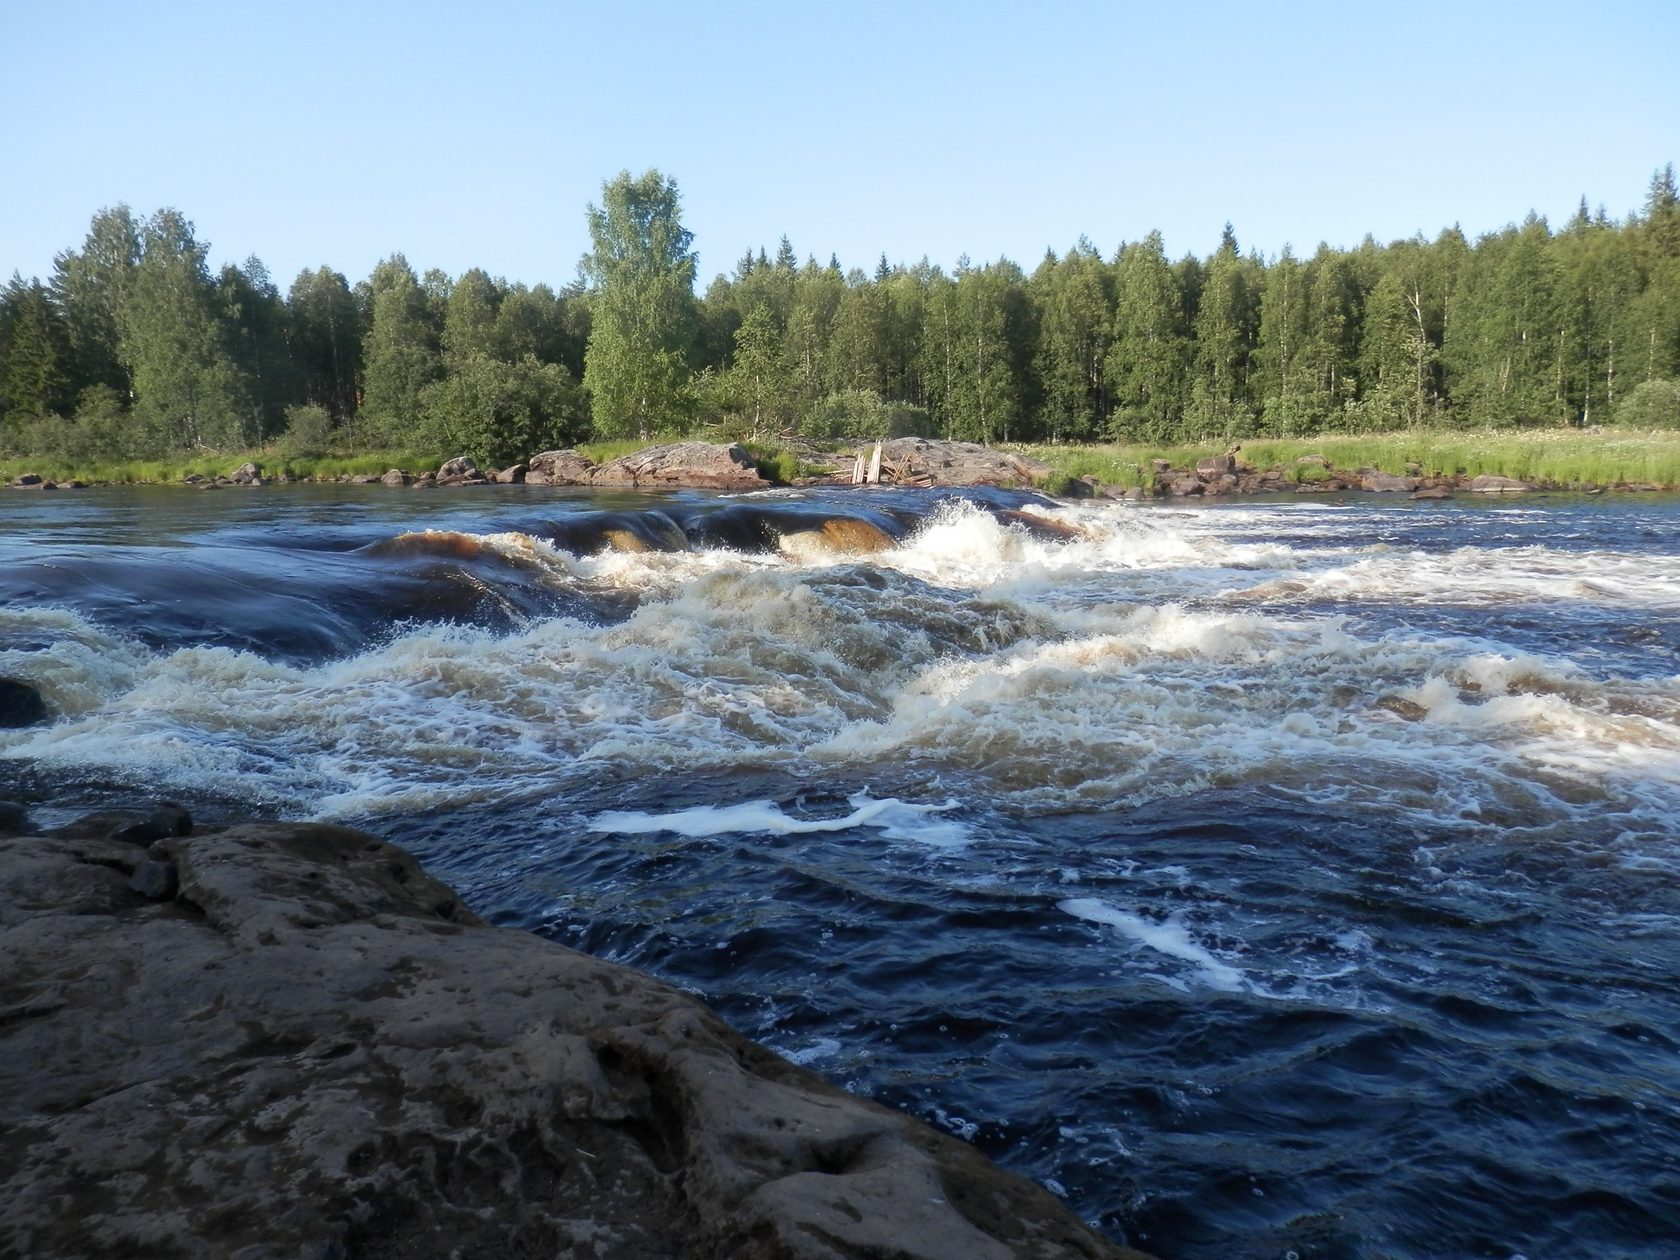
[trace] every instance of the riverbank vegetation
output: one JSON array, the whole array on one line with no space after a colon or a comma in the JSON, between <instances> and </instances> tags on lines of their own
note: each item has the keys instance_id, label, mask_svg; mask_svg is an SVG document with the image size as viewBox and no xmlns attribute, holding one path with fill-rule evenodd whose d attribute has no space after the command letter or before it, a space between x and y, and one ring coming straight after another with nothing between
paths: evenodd
<instances>
[{"instance_id":1,"label":"riverbank vegetation","mask_svg":"<svg viewBox=\"0 0 1680 1260\"><path fill-rule=\"evenodd\" d=\"M225 468L233 454L262 451L295 470L371 472L461 452L498 465L549 447L683 435L816 442L910 434L1051 446L1121 444L1116 460L1244 440L1260 464L1262 443L1399 432L1406 438L1362 438L1378 467L1431 441L1467 468L1493 461L1507 476L1590 453L1530 442L1532 435L1607 425L1680 431L1680 195L1670 166L1653 176L1641 209L1617 221L1586 203L1559 229L1534 216L1472 241L1461 232L1265 258L1243 250L1229 226L1211 255L1168 259L1158 233L1104 255L1085 238L1027 270L1006 259L954 268L881 260L869 271L798 256L789 241L748 255L696 295L698 264L674 182L656 172L611 179L589 215L592 243L576 284L559 289L488 276L418 271L396 253L355 284L328 265L302 272L283 294L258 258L214 270L191 222L171 208L140 218L123 205L96 213L83 243L60 254L46 280L15 277L0 296L0 458L89 479L151 481L153 472ZM1591 460L1636 460L1598 440ZM1057 465L1110 456L1069 452Z\"/></svg>"},{"instance_id":2,"label":"riverbank vegetation","mask_svg":"<svg viewBox=\"0 0 1680 1260\"><path fill-rule=\"evenodd\" d=\"M1608 428L1593 432L1567 429L1517 432L1459 431L1409 431L1361 435L1323 435L1311 438L1251 439L1240 443L1239 460L1257 469L1282 468L1298 483L1326 479L1326 468L1353 471L1367 469L1432 478L1470 478L1487 473L1537 484L1605 487L1623 484L1680 487L1680 431L1654 432ZM1063 444L1027 446L1026 452L1055 469L1052 482L1089 475L1108 485L1149 485L1154 460L1167 460L1176 468L1194 468L1198 460L1225 449L1215 444Z\"/></svg>"}]
</instances>

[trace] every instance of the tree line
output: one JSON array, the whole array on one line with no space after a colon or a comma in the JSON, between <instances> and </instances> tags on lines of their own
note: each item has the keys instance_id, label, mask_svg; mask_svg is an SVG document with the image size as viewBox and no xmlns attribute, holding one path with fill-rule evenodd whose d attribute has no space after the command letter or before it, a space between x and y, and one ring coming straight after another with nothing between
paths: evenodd
<instances>
[{"instance_id":1,"label":"tree line","mask_svg":"<svg viewBox=\"0 0 1680 1260\"><path fill-rule=\"evenodd\" d=\"M697 260L675 182L655 171L611 179L588 211L592 247L574 284L556 291L469 271L455 279L392 254L356 285L328 266L302 271L283 294L257 257L213 272L191 222L172 208L139 218L125 205L98 212L81 246L58 254L48 280L13 278L0 295L0 448L80 461L281 444L295 451L409 449L464 451L496 463L583 440L696 433L743 437L798 433L817 439L916 433L979 441L1192 441L1420 427L1680 423L1680 203L1672 164L1654 174L1643 208L1619 222L1583 203L1559 230L1535 215L1472 241L1460 232L1266 259L1242 251L1229 224L1212 254L1169 260L1158 232L1104 257L1086 238L1028 271L1008 260L943 268L879 261L872 271L798 258L789 241L749 254L696 295Z\"/></svg>"}]
</instances>

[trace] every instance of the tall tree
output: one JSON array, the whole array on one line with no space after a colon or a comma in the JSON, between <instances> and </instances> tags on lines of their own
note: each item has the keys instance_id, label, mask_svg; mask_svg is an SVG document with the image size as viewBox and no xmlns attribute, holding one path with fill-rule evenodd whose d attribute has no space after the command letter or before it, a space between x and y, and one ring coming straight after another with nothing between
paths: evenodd
<instances>
[{"instance_id":1,"label":"tall tree","mask_svg":"<svg viewBox=\"0 0 1680 1260\"><path fill-rule=\"evenodd\" d=\"M792 419L794 396L793 373L782 341L768 308L760 304L749 311L736 333L736 350L731 370L735 396L739 399L754 436L781 428Z\"/></svg>"},{"instance_id":2,"label":"tall tree","mask_svg":"<svg viewBox=\"0 0 1680 1260\"><path fill-rule=\"evenodd\" d=\"M296 399L298 387L287 333L287 310L261 259L251 255L241 267L223 266L219 280L220 316L231 359L246 380L254 407L255 430L242 435L249 446L280 430L285 407Z\"/></svg>"},{"instance_id":3,"label":"tall tree","mask_svg":"<svg viewBox=\"0 0 1680 1260\"><path fill-rule=\"evenodd\" d=\"M305 401L325 407L340 426L348 424L355 413L360 380L363 329L357 304L344 275L323 266L314 271L301 271L289 290L287 303L293 358L301 378L300 389Z\"/></svg>"},{"instance_id":4,"label":"tall tree","mask_svg":"<svg viewBox=\"0 0 1680 1260\"><path fill-rule=\"evenodd\" d=\"M120 204L95 213L81 250L66 250L55 257L51 285L56 305L65 318L71 348L75 391L102 383L115 390L125 403L132 398L133 382L121 352L122 319L141 254L140 226L127 205Z\"/></svg>"},{"instance_id":5,"label":"tall tree","mask_svg":"<svg viewBox=\"0 0 1680 1260\"><path fill-rule=\"evenodd\" d=\"M1308 401L1303 362L1309 335L1309 274L1287 245L1267 274L1264 293L1261 301L1257 351L1264 432L1288 436L1312 431L1319 416L1314 416Z\"/></svg>"},{"instance_id":6,"label":"tall tree","mask_svg":"<svg viewBox=\"0 0 1680 1260\"><path fill-rule=\"evenodd\" d=\"M646 436L655 431L680 429L693 409L688 358L698 328L693 288L698 256L691 250L692 234L681 225L677 183L651 169L634 179L627 170L603 185L601 206L590 205L588 219L593 249L581 263L582 274L591 287L592 329L585 360L584 384L591 396L595 429L600 436Z\"/></svg>"},{"instance_id":7,"label":"tall tree","mask_svg":"<svg viewBox=\"0 0 1680 1260\"><path fill-rule=\"evenodd\" d=\"M1109 421L1110 436L1125 440L1159 440L1174 434L1181 422L1190 349L1185 320L1185 301L1179 277L1165 259L1161 233L1152 231L1143 241L1123 247L1115 266L1116 308L1113 338L1106 362L1105 380L1115 405Z\"/></svg>"},{"instance_id":8,"label":"tall tree","mask_svg":"<svg viewBox=\"0 0 1680 1260\"><path fill-rule=\"evenodd\" d=\"M369 431L378 440L398 443L411 436L420 412L420 392L441 375L440 330L434 318L434 309L403 255L397 254L377 265L370 279L371 309L363 351L365 392L361 414Z\"/></svg>"},{"instance_id":9,"label":"tall tree","mask_svg":"<svg viewBox=\"0 0 1680 1260\"><path fill-rule=\"evenodd\" d=\"M0 422L67 414L70 404L70 343L65 322L52 303L48 290L37 279L26 283L16 273L0 297Z\"/></svg>"},{"instance_id":10,"label":"tall tree","mask_svg":"<svg viewBox=\"0 0 1680 1260\"><path fill-rule=\"evenodd\" d=\"M228 355L219 299L206 263L207 245L196 240L193 225L175 209L164 209L147 218L141 229L141 254L122 313L120 349L133 381L136 415L157 442L170 449L219 448L251 443L260 433L259 419L251 401L249 383Z\"/></svg>"},{"instance_id":11,"label":"tall tree","mask_svg":"<svg viewBox=\"0 0 1680 1260\"><path fill-rule=\"evenodd\" d=\"M1033 277L1028 291L1040 310L1034 367L1043 393L1043 425L1050 440L1087 440L1096 435L1109 410L1105 373L1114 320L1113 277L1089 240L1083 236L1061 261L1049 255Z\"/></svg>"},{"instance_id":12,"label":"tall tree","mask_svg":"<svg viewBox=\"0 0 1680 1260\"><path fill-rule=\"evenodd\" d=\"M1241 255L1231 225L1226 224L1220 245L1208 265L1195 319L1196 369L1190 406L1186 416L1189 437L1234 436L1245 431L1252 419L1248 390L1249 363L1257 332L1259 293L1259 265Z\"/></svg>"}]
</instances>

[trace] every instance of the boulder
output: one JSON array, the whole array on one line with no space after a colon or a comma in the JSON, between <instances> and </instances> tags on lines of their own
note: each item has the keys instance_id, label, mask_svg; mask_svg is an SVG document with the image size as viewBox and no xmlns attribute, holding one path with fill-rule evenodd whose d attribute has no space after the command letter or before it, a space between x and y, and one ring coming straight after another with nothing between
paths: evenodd
<instances>
[{"instance_id":1,"label":"boulder","mask_svg":"<svg viewBox=\"0 0 1680 1260\"><path fill-rule=\"evenodd\" d=\"M474 460L466 456L459 456L446 461L437 471L437 480L442 481L452 478L468 478L478 476L479 471Z\"/></svg>"},{"instance_id":2,"label":"boulder","mask_svg":"<svg viewBox=\"0 0 1680 1260\"><path fill-rule=\"evenodd\" d=\"M1523 492L1531 489L1529 484L1517 479L1489 474L1482 474L1473 477L1465 488L1475 493L1512 493Z\"/></svg>"},{"instance_id":3,"label":"boulder","mask_svg":"<svg viewBox=\"0 0 1680 1260\"><path fill-rule=\"evenodd\" d=\"M412 484L413 478L402 470L393 468L385 473L379 480L384 486L403 487Z\"/></svg>"},{"instance_id":4,"label":"boulder","mask_svg":"<svg viewBox=\"0 0 1680 1260\"><path fill-rule=\"evenodd\" d=\"M1004 487L1030 486L1048 479L1052 471L1048 465L1024 456L974 443L908 437L889 440L881 444L882 482L939 486L990 485Z\"/></svg>"},{"instance_id":5,"label":"boulder","mask_svg":"<svg viewBox=\"0 0 1680 1260\"><path fill-rule=\"evenodd\" d=\"M38 689L32 684L20 679L0 676L0 728L21 728L45 722L49 719L49 710Z\"/></svg>"},{"instance_id":6,"label":"boulder","mask_svg":"<svg viewBox=\"0 0 1680 1260\"><path fill-rule=\"evenodd\" d=\"M1372 708L1389 712L1407 721L1418 721L1427 716L1428 711L1426 707L1416 702L1397 695L1389 694L1381 697L1373 702Z\"/></svg>"},{"instance_id":7,"label":"boulder","mask_svg":"<svg viewBox=\"0 0 1680 1260\"><path fill-rule=\"evenodd\" d=\"M243 485L260 483L261 477L261 469L258 464L251 462L246 462L229 474L229 478L234 484Z\"/></svg>"},{"instance_id":8,"label":"boulder","mask_svg":"<svg viewBox=\"0 0 1680 1260\"><path fill-rule=\"evenodd\" d=\"M1443 486L1431 486L1418 489L1410 494L1410 498L1414 500L1438 500L1451 498L1451 493Z\"/></svg>"},{"instance_id":9,"label":"boulder","mask_svg":"<svg viewBox=\"0 0 1680 1260\"><path fill-rule=\"evenodd\" d=\"M1195 468L1198 476L1211 480L1236 473L1236 462L1235 457L1227 453L1221 455L1199 459Z\"/></svg>"},{"instance_id":10,"label":"boulder","mask_svg":"<svg viewBox=\"0 0 1680 1260\"><path fill-rule=\"evenodd\" d=\"M816 559L839 554L871 554L887 550L895 546L894 539L878 526L870 522L853 518L837 517L824 520L820 525L810 529L785 531L778 542L783 551L800 559Z\"/></svg>"},{"instance_id":11,"label":"boulder","mask_svg":"<svg viewBox=\"0 0 1680 1260\"><path fill-rule=\"evenodd\" d=\"M597 466L593 461L577 452L569 449L546 451L533 456L527 461L526 484L583 485L590 484L590 475Z\"/></svg>"},{"instance_id":12,"label":"boulder","mask_svg":"<svg viewBox=\"0 0 1680 1260\"><path fill-rule=\"evenodd\" d=\"M0 1044L0 1228L8 1253L44 1260L102 1255L209 1257L558 1256L811 1260L890 1255L901 1260L1120 1260L1138 1255L1095 1235L1043 1187L1002 1172L967 1144L835 1087L739 1036L694 998L636 972L479 919L400 849L355 830L310 824L257 824L139 847L98 840L44 837L0 840L0 954L6 961Z\"/></svg>"},{"instance_id":13,"label":"boulder","mask_svg":"<svg viewBox=\"0 0 1680 1260\"><path fill-rule=\"evenodd\" d=\"M590 470L590 484L605 486L732 489L764 488L768 485L750 454L739 444L713 444L698 442L683 442L644 449Z\"/></svg>"},{"instance_id":14,"label":"boulder","mask_svg":"<svg viewBox=\"0 0 1680 1260\"><path fill-rule=\"evenodd\" d=\"M525 482L528 471L528 465L523 463L517 463L496 473L494 480L499 484L521 484Z\"/></svg>"},{"instance_id":15,"label":"boulder","mask_svg":"<svg viewBox=\"0 0 1680 1260\"><path fill-rule=\"evenodd\" d=\"M27 473L16 477L12 484L20 488L29 488L38 487L44 484L43 478L39 474Z\"/></svg>"},{"instance_id":16,"label":"boulder","mask_svg":"<svg viewBox=\"0 0 1680 1260\"><path fill-rule=\"evenodd\" d=\"M350 477L350 484L362 485L377 484L380 482L380 478L370 474L357 474Z\"/></svg>"},{"instance_id":17,"label":"boulder","mask_svg":"<svg viewBox=\"0 0 1680 1260\"><path fill-rule=\"evenodd\" d=\"M1414 476L1398 476L1377 470L1372 470L1361 473L1360 488L1367 492L1378 493L1409 493L1417 489L1420 480Z\"/></svg>"},{"instance_id":18,"label":"boulder","mask_svg":"<svg viewBox=\"0 0 1680 1260\"><path fill-rule=\"evenodd\" d=\"M1161 484L1162 488L1167 494L1177 497L1189 497L1203 494L1205 489L1204 483L1196 476L1187 472L1180 472L1169 475Z\"/></svg>"}]
</instances>

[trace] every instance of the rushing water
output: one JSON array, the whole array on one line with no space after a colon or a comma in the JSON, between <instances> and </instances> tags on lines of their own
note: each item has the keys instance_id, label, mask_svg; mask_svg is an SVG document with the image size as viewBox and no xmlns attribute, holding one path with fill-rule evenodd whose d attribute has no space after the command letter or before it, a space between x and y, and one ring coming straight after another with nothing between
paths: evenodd
<instances>
[{"instance_id":1,"label":"rushing water","mask_svg":"<svg viewBox=\"0 0 1680 1260\"><path fill-rule=\"evenodd\" d=\"M1667 497L1419 503L1362 497L1254 500L1219 507L1057 506L1022 495L836 491L738 497L580 494L530 486L447 493L291 487L215 493L116 490L0 498L0 672L37 683L59 716L49 727L0 733L0 794L23 792L44 820L139 786L217 812L351 821L402 842L494 919L651 970L706 997L739 1028L845 1085L916 1113L1049 1186L1105 1231L1169 1257L1673 1256L1680 1252L1680 501Z\"/></svg>"}]
</instances>

